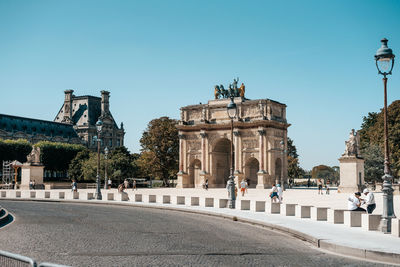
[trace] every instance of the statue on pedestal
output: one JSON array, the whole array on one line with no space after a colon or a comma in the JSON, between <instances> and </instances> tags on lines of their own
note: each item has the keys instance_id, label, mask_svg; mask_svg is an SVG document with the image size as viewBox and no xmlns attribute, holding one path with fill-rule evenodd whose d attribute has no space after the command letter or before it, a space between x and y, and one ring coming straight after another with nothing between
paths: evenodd
<instances>
[{"instance_id":1,"label":"statue on pedestal","mask_svg":"<svg viewBox=\"0 0 400 267\"><path fill-rule=\"evenodd\" d=\"M361 157L359 149L359 145L360 143L359 138L359 134L356 133L354 129L352 129L349 135L349 140L347 141L345 141L345 146L346 145L344 154L341 156L350 156Z\"/></svg>"},{"instance_id":2,"label":"statue on pedestal","mask_svg":"<svg viewBox=\"0 0 400 267\"><path fill-rule=\"evenodd\" d=\"M27 163L30 163L32 165L41 165L40 154L40 148L38 147L32 146L32 151L27 156Z\"/></svg>"},{"instance_id":3,"label":"statue on pedestal","mask_svg":"<svg viewBox=\"0 0 400 267\"><path fill-rule=\"evenodd\" d=\"M234 79L233 83L229 84L228 89L225 89L223 85L215 85L214 90L214 95L215 99L235 97L240 97L244 100L245 90L245 86L243 82L239 88L238 86L239 78L236 79Z\"/></svg>"}]
</instances>

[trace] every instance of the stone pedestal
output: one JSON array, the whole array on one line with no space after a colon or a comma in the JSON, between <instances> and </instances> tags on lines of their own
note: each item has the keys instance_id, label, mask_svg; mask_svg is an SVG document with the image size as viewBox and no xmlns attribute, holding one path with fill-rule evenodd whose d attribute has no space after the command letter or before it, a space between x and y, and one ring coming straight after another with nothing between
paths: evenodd
<instances>
[{"instance_id":1,"label":"stone pedestal","mask_svg":"<svg viewBox=\"0 0 400 267\"><path fill-rule=\"evenodd\" d=\"M265 172L258 172L257 174L258 182L256 188L256 189L260 189L271 188L272 186L272 179L271 175L270 175L264 171Z\"/></svg>"},{"instance_id":2,"label":"stone pedestal","mask_svg":"<svg viewBox=\"0 0 400 267\"><path fill-rule=\"evenodd\" d=\"M361 187L364 183L364 159L359 157L353 156L344 156L339 158L340 166L340 184L338 188L338 193L353 193L361 190Z\"/></svg>"},{"instance_id":3,"label":"stone pedestal","mask_svg":"<svg viewBox=\"0 0 400 267\"><path fill-rule=\"evenodd\" d=\"M29 190L29 184L32 179L33 182L34 180L36 185L44 184L43 183L44 166L42 165L32 165L29 163L24 163L21 168L21 182L20 189L23 190Z\"/></svg>"},{"instance_id":4,"label":"stone pedestal","mask_svg":"<svg viewBox=\"0 0 400 267\"><path fill-rule=\"evenodd\" d=\"M189 184L189 178L188 174L183 172L179 172L177 175L177 184L176 188L184 188L193 187L193 185Z\"/></svg>"}]
</instances>

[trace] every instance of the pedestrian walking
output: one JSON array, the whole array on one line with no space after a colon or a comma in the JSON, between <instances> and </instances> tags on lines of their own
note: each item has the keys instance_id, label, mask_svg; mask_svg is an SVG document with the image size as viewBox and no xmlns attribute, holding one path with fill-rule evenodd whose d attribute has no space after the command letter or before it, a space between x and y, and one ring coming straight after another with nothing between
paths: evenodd
<instances>
[{"instance_id":1,"label":"pedestrian walking","mask_svg":"<svg viewBox=\"0 0 400 267\"><path fill-rule=\"evenodd\" d=\"M365 196L364 202L367 206L367 210L368 214L372 214L376 207L376 205L374 195L371 191L370 193L369 191L366 187L363 191L363 193L366 197Z\"/></svg>"},{"instance_id":2,"label":"pedestrian walking","mask_svg":"<svg viewBox=\"0 0 400 267\"><path fill-rule=\"evenodd\" d=\"M137 190L136 180L133 180L133 189L131 190Z\"/></svg>"},{"instance_id":3,"label":"pedestrian walking","mask_svg":"<svg viewBox=\"0 0 400 267\"><path fill-rule=\"evenodd\" d=\"M73 179L71 185L72 192L77 192L77 183L75 179Z\"/></svg>"},{"instance_id":4,"label":"pedestrian walking","mask_svg":"<svg viewBox=\"0 0 400 267\"><path fill-rule=\"evenodd\" d=\"M33 187L33 183L32 180L30 180L29 184L29 188L31 191Z\"/></svg>"},{"instance_id":5,"label":"pedestrian walking","mask_svg":"<svg viewBox=\"0 0 400 267\"><path fill-rule=\"evenodd\" d=\"M112 180L109 178L107 182L108 186L108 189L111 189L112 185Z\"/></svg>"},{"instance_id":6,"label":"pedestrian walking","mask_svg":"<svg viewBox=\"0 0 400 267\"><path fill-rule=\"evenodd\" d=\"M32 189L35 190L36 183L34 179L32 182Z\"/></svg>"},{"instance_id":7,"label":"pedestrian walking","mask_svg":"<svg viewBox=\"0 0 400 267\"><path fill-rule=\"evenodd\" d=\"M330 179L327 179L326 184L326 195L329 195L330 193L330 189L331 183Z\"/></svg>"},{"instance_id":8,"label":"pedestrian walking","mask_svg":"<svg viewBox=\"0 0 400 267\"><path fill-rule=\"evenodd\" d=\"M228 198L230 198L231 186L231 182L229 179L227 182L226 188L228 192Z\"/></svg>"},{"instance_id":9,"label":"pedestrian walking","mask_svg":"<svg viewBox=\"0 0 400 267\"><path fill-rule=\"evenodd\" d=\"M119 184L118 188L118 192L121 193L124 191L124 184L122 183L120 184Z\"/></svg>"},{"instance_id":10,"label":"pedestrian walking","mask_svg":"<svg viewBox=\"0 0 400 267\"><path fill-rule=\"evenodd\" d=\"M348 199L348 210L353 211L365 211L363 212L367 211L359 206L361 206L361 200L360 202L361 193L359 192L357 192L353 195L355 196L350 196Z\"/></svg>"},{"instance_id":11,"label":"pedestrian walking","mask_svg":"<svg viewBox=\"0 0 400 267\"><path fill-rule=\"evenodd\" d=\"M240 184L240 188L242 195L243 196L244 196L247 186L247 184L245 180L243 178Z\"/></svg>"},{"instance_id":12,"label":"pedestrian walking","mask_svg":"<svg viewBox=\"0 0 400 267\"><path fill-rule=\"evenodd\" d=\"M278 196L278 190L275 184L273 184L273 188L272 186L271 191L269 195L271 199L271 202L277 202Z\"/></svg>"},{"instance_id":13,"label":"pedestrian walking","mask_svg":"<svg viewBox=\"0 0 400 267\"><path fill-rule=\"evenodd\" d=\"M125 189L127 189L129 186L129 181L128 183L127 179L125 179L123 184L124 184Z\"/></svg>"},{"instance_id":14,"label":"pedestrian walking","mask_svg":"<svg viewBox=\"0 0 400 267\"><path fill-rule=\"evenodd\" d=\"M322 189L323 183L321 179L319 177L317 180L318 192L318 194L323 194Z\"/></svg>"},{"instance_id":15,"label":"pedestrian walking","mask_svg":"<svg viewBox=\"0 0 400 267\"><path fill-rule=\"evenodd\" d=\"M279 203L282 203L283 197L283 189L279 183L277 186L277 191Z\"/></svg>"},{"instance_id":16,"label":"pedestrian walking","mask_svg":"<svg viewBox=\"0 0 400 267\"><path fill-rule=\"evenodd\" d=\"M208 190L208 185L209 187L208 180L209 179L206 179L205 182L205 189Z\"/></svg>"},{"instance_id":17,"label":"pedestrian walking","mask_svg":"<svg viewBox=\"0 0 400 267\"><path fill-rule=\"evenodd\" d=\"M307 188L311 187L310 186L310 178L308 178L307 183Z\"/></svg>"}]
</instances>

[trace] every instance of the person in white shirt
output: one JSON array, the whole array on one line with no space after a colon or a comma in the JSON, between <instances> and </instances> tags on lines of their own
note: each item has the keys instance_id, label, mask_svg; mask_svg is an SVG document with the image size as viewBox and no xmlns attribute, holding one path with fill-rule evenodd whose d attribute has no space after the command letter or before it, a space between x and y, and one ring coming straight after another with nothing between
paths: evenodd
<instances>
[{"instance_id":1,"label":"person in white shirt","mask_svg":"<svg viewBox=\"0 0 400 267\"><path fill-rule=\"evenodd\" d=\"M279 203L282 203L283 197L283 190L280 184L278 184L277 187L277 191Z\"/></svg>"},{"instance_id":2,"label":"person in white shirt","mask_svg":"<svg viewBox=\"0 0 400 267\"><path fill-rule=\"evenodd\" d=\"M376 205L374 195L371 191L370 193L369 191L366 187L363 191L363 194L367 197L365 197L364 201L367 206L367 211L370 215L376 207Z\"/></svg>"},{"instance_id":3,"label":"person in white shirt","mask_svg":"<svg viewBox=\"0 0 400 267\"><path fill-rule=\"evenodd\" d=\"M361 193L359 192L357 192L353 195L355 196L350 196L348 199L348 210L353 211L365 211L363 212L367 211L359 206L361 206L361 202L360 199Z\"/></svg>"}]
</instances>

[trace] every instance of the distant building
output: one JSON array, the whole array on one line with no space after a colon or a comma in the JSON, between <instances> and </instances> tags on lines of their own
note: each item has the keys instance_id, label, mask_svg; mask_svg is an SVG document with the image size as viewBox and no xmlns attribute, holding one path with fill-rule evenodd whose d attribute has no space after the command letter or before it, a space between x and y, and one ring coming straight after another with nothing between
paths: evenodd
<instances>
[{"instance_id":1,"label":"distant building","mask_svg":"<svg viewBox=\"0 0 400 267\"><path fill-rule=\"evenodd\" d=\"M32 143L36 143L40 141L49 141L76 144L82 144L93 150L97 148L94 136L97 136L96 123L100 117L103 122L103 127L101 137L103 140L102 147L108 146L110 149L124 145L124 131L122 122L120 129L117 125L109 109L109 91L101 91L101 97L87 96L77 96L73 95L73 90L67 90L65 93L65 99L63 104L54 121L49 121L37 119L0 114L0 139L25 139Z\"/></svg>"},{"instance_id":2,"label":"distant building","mask_svg":"<svg viewBox=\"0 0 400 267\"><path fill-rule=\"evenodd\" d=\"M53 121L73 126L77 134L85 143L89 148L96 149L97 146L95 136L97 136L96 123L99 118L103 121L103 127L101 135L102 143L102 147L108 146L110 149L124 145L124 133L123 122L119 129L109 109L109 101L110 93L107 91L101 91L101 98L87 95L85 96L77 96L73 95L74 90L66 90L64 103Z\"/></svg>"}]
</instances>

